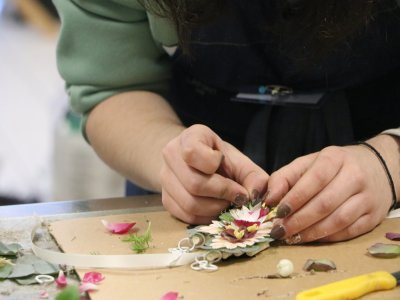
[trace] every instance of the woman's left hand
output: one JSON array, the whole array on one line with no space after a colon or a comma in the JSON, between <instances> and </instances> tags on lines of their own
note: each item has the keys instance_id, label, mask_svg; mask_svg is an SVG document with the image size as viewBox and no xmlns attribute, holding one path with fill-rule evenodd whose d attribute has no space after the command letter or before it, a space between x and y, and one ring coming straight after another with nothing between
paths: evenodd
<instances>
[{"instance_id":1,"label":"woman's left hand","mask_svg":"<svg viewBox=\"0 0 400 300\"><path fill-rule=\"evenodd\" d=\"M289 243L303 243L317 240L330 242L350 239L370 231L380 223L386 216L392 201L392 195L387 176L379 160L371 150L361 145L354 145L344 147L330 146L319 152L304 156L297 159L273 173L269 179L268 184L269 193L265 201L267 205L278 205L278 218L271 232L271 236L277 239L284 239ZM381 135L370 140L370 144L374 145L389 162L399 162L399 148L395 138ZM399 168L393 164L389 168L394 176L395 185L399 186ZM389 145L394 150L389 152Z\"/></svg>"}]
</instances>

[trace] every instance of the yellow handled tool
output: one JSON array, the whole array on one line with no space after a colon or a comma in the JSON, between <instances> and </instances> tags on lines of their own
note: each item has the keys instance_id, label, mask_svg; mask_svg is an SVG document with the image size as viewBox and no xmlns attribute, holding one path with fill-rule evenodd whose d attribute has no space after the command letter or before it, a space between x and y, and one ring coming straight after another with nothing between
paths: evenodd
<instances>
[{"instance_id":1,"label":"yellow handled tool","mask_svg":"<svg viewBox=\"0 0 400 300\"><path fill-rule=\"evenodd\" d=\"M364 295L374 291L385 290L391 289L400 284L400 272L390 273L383 271L379 271L350 278L339 281L301 292L296 296L296 300L345 300L356 299Z\"/></svg>"}]
</instances>

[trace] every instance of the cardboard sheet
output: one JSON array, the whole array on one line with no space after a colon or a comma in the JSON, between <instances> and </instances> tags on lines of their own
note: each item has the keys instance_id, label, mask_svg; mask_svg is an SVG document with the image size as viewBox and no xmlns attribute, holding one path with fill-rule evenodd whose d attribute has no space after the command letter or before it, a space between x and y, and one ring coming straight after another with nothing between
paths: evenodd
<instances>
[{"instance_id":1,"label":"cardboard sheet","mask_svg":"<svg viewBox=\"0 0 400 300\"><path fill-rule=\"evenodd\" d=\"M215 272L195 271L188 266L153 270L114 270L108 269L96 270L103 273L106 278L99 286L99 290L90 294L92 300L115 299L159 299L168 291L176 291L182 299L294 299L299 291L353 276L380 270L391 272L400 271L400 257L389 259L375 258L367 255L366 249L374 243L400 243L388 240L383 236L387 232L400 231L400 219L390 219L385 221L373 231L351 241L329 244L290 246L281 245L268 248L254 257L233 258L218 264L219 270ZM120 222L134 221L139 234L144 232L147 227L147 221L151 221L153 241L150 249L145 253L164 253L171 247L176 247L178 241L186 236L186 225L174 219L167 212L150 212L125 215L118 215L57 221L50 225L51 232L64 252L71 253L94 254L133 254L129 244L120 240L121 236L109 234L101 223L101 219ZM337 271L311 275L301 269L308 258L319 259L331 259L336 263ZM293 278L281 279L264 279L266 275L275 273L278 261L284 257L293 261L296 273ZM390 291L377 292L364 297L363 299L400 299L400 286ZM77 270L81 277L87 270Z\"/></svg>"}]
</instances>

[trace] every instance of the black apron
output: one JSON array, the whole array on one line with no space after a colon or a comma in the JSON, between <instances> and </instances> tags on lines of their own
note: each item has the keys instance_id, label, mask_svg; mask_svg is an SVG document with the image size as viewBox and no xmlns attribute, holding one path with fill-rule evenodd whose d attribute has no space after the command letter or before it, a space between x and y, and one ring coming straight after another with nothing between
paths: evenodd
<instances>
[{"instance_id":1,"label":"black apron","mask_svg":"<svg viewBox=\"0 0 400 300\"><path fill-rule=\"evenodd\" d=\"M170 102L186 126L198 123L207 125L224 139L237 147L268 172L274 171L297 157L319 150L329 145L343 145L359 139L365 139L388 128L398 127L400 123L400 17L399 10L380 13L357 38L340 44L318 63L299 64L296 56L304 52L302 43L297 44L298 49L290 49L293 56L285 54L277 37L265 28L265 21L274 14L274 1L257 0L249 2L238 0L227 1L227 13L216 20L193 31L190 46L190 56L185 56L178 50L173 57L174 65ZM272 84L290 87L294 92L293 96L321 93L322 97L318 105L279 105L234 101L235 95L246 89Z\"/></svg>"}]
</instances>

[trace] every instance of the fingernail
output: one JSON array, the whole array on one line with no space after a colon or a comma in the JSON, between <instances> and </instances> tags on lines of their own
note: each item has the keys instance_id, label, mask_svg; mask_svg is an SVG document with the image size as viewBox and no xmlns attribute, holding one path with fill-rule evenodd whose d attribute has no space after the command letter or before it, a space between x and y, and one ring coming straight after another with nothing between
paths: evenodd
<instances>
[{"instance_id":1,"label":"fingernail","mask_svg":"<svg viewBox=\"0 0 400 300\"><path fill-rule=\"evenodd\" d=\"M283 226L281 225L275 225L271 230L270 235L272 238L277 240L280 239L285 236L285 230Z\"/></svg>"},{"instance_id":2,"label":"fingernail","mask_svg":"<svg viewBox=\"0 0 400 300\"><path fill-rule=\"evenodd\" d=\"M287 216L291 213L291 211L290 207L285 204L282 204L278 205L276 216L278 218L283 218Z\"/></svg>"},{"instance_id":3,"label":"fingernail","mask_svg":"<svg viewBox=\"0 0 400 300\"><path fill-rule=\"evenodd\" d=\"M233 202L234 203L236 207L241 207L247 203L248 201L248 199L246 195L242 194L238 194L235 198Z\"/></svg>"},{"instance_id":4,"label":"fingernail","mask_svg":"<svg viewBox=\"0 0 400 300\"><path fill-rule=\"evenodd\" d=\"M286 243L290 245L298 244L301 243L302 239L301 235L298 233L294 235L293 235L285 240Z\"/></svg>"},{"instance_id":5,"label":"fingernail","mask_svg":"<svg viewBox=\"0 0 400 300\"><path fill-rule=\"evenodd\" d=\"M251 201L254 206L257 205L263 201L259 191L255 189L252 192Z\"/></svg>"},{"instance_id":6,"label":"fingernail","mask_svg":"<svg viewBox=\"0 0 400 300\"><path fill-rule=\"evenodd\" d=\"M270 198L270 190L266 190L268 191L261 197L261 200L263 203L266 202L267 199Z\"/></svg>"},{"instance_id":7,"label":"fingernail","mask_svg":"<svg viewBox=\"0 0 400 300\"><path fill-rule=\"evenodd\" d=\"M254 189L251 194L252 199L253 201L257 201L257 202L259 201L260 193L258 190Z\"/></svg>"}]
</instances>

